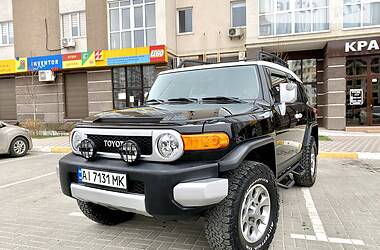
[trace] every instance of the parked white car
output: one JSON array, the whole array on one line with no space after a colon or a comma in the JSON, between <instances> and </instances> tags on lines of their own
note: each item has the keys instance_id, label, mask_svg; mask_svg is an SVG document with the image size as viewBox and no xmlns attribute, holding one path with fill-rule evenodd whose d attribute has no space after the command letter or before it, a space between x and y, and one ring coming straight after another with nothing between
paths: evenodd
<instances>
[{"instance_id":1,"label":"parked white car","mask_svg":"<svg viewBox=\"0 0 380 250\"><path fill-rule=\"evenodd\" d=\"M0 121L0 154L8 154L14 157L18 157L25 156L29 150L31 150L33 146L30 132L26 129L16 126L11 125Z\"/></svg>"}]
</instances>

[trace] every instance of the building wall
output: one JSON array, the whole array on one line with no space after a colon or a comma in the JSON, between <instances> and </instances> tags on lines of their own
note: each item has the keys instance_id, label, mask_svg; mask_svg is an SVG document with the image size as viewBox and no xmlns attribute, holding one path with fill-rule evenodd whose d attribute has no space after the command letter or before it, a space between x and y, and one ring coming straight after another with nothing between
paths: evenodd
<instances>
[{"instance_id":1,"label":"building wall","mask_svg":"<svg viewBox=\"0 0 380 250\"><path fill-rule=\"evenodd\" d=\"M87 71L88 89L89 113L89 115L93 115L101 112L113 109L113 98L112 75L112 70L108 69L107 70Z\"/></svg>"},{"instance_id":2,"label":"building wall","mask_svg":"<svg viewBox=\"0 0 380 250\"><path fill-rule=\"evenodd\" d=\"M266 37L259 37L259 1L246 1L247 7L247 36L246 43L248 48L264 48L269 51L279 52L286 51L294 51L316 49L323 49L327 41L333 41L337 39L347 39L359 37L369 37L380 34L380 28L369 28L343 29L343 0L329 0L329 14L330 26L328 32L321 32L306 34L297 34Z\"/></svg>"},{"instance_id":3,"label":"building wall","mask_svg":"<svg viewBox=\"0 0 380 250\"><path fill-rule=\"evenodd\" d=\"M86 0L86 9L87 31L87 49L89 50L108 49L108 33L107 22L108 24L107 17L107 0Z\"/></svg>"},{"instance_id":4,"label":"building wall","mask_svg":"<svg viewBox=\"0 0 380 250\"><path fill-rule=\"evenodd\" d=\"M11 21L13 20L12 1L13 0L2 0L1 2L0 15L0 22L4 22ZM0 60L5 59L12 59L15 57L14 46L15 45L8 45L4 46L0 45Z\"/></svg>"},{"instance_id":5,"label":"building wall","mask_svg":"<svg viewBox=\"0 0 380 250\"><path fill-rule=\"evenodd\" d=\"M177 55L184 56L210 54L229 52L234 52L245 51L245 38L232 40L228 36L228 30L231 25L230 15L231 1L229 0L211 0L205 1L183 0L177 0L176 5L177 9L189 7L193 7L193 33L189 34L177 34ZM171 20L171 24L174 25L177 33L177 12L175 19Z\"/></svg>"},{"instance_id":6,"label":"building wall","mask_svg":"<svg viewBox=\"0 0 380 250\"><path fill-rule=\"evenodd\" d=\"M42 83L38 81L38 76L34 75L22 76L16 76L16 92L17 114L17 118L20 122L26 119L34 119L35 116L39 120L47 122L64 122L64 87L62 74L58 74L55 82L51 83Z\"/></svg>"},{"instance_id":7,"label":"building wall","mask_svg":"<svg viewBox=\"0 0 380 250\"><path fill-rule=\"evenodd\" d=\"M63 35L62 32L62 20L61 15L64 14L75 12L79 12L86 11L86 1L84 0L59 0L59 6L60 22L61 30L60 28L61 35L61 39ZM67 53L80 52L87 51L87 37L83 37L79 38L75 38L76 45L75 48L71 48L67 49L66 48L62 48L61 53L63 54Z\"/></svg>"}]
</instances>

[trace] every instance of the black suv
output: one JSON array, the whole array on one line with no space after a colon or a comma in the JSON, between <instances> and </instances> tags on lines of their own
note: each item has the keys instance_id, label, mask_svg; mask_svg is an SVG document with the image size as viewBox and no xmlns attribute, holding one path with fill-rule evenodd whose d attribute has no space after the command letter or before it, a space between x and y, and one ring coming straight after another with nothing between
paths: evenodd
<instances>
[{"instance_id":1,"label":"black suv","mask_svg":"<svg viewBox=\"0 0 380 250\"><path fill-rule=\"evenodd\" d=\"M135 213L166 220L175 220L197 216L206 216L205 226L206 236L213 249L267 249L273 239L278 218L279 202L277 186L288 188L295 185L310 187L314 184L316 177L316 163L318 151L318 128L315 111L309 104L305 89L298 77L286 67L273 62L260 61L213 64L181 68L160 73L148 95L145 106L103 113L87 119L78 124L71 134L71 144L73 152L60 160L58 172L63 193L76 199L81 210L90 219L101 224L112 225L131 219Z\"/></svg>"}]
</instances>

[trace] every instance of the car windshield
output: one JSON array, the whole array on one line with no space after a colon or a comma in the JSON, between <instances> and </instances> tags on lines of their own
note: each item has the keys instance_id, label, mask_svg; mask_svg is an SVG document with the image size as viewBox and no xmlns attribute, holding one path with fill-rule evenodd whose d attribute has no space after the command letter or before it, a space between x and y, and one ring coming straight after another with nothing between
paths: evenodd
<instances>
[{"instance_id":1,"label":"car windshield","mask_svg":"<svg viewBox=\"0 0 380 250\"><path fill-rule=\"evenodd\" d=\"M247 101L257 99L260 93L259 88L259 83L256 66L253 65L249 66L243 66L227 67L207 69L184 71L159 75L149 93L147 101L149 103L161 103L169 100L200 100L204 99L217 101L224 100L245 100Z\"/></svg>"}]
</instances>

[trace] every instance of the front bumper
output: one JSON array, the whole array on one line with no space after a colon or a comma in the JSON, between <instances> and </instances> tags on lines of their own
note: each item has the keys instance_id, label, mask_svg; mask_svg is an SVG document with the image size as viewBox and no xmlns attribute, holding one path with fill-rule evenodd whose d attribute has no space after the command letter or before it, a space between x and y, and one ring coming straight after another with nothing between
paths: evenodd
<instances>
[{"instance_id":1,"label":"front bumper","mask_svg":"<svg viewBox=\"0 0 380 250\"><path fill-rule=\"evenodd\" d=\"M170 164L166 163L142 162L134 166L129 166L121 160L101 159L92 162L73 154L69 154L60 160L57 171L59 176L63 193L74 198L95 203L109 207L135 213L167 219L175 219L200 214L210 206L219 202L227 196L228 190L228 179L218 178L218 163L198 163L191 162ZM96 186L84 186L76 181L78 168L83 168L95 170L127 174L128 183L141 182L144 186L143 193L121 192L118 190Z\"/></svg>"}]
</instances>

